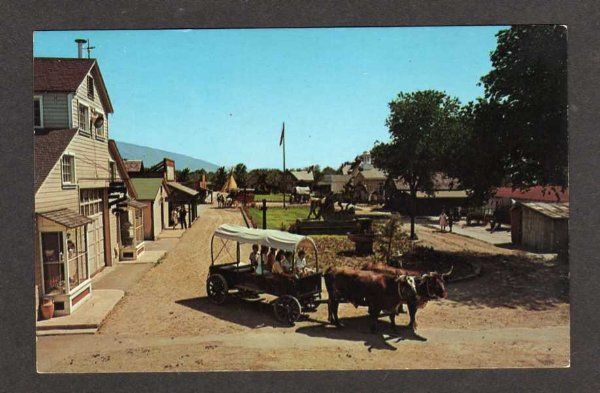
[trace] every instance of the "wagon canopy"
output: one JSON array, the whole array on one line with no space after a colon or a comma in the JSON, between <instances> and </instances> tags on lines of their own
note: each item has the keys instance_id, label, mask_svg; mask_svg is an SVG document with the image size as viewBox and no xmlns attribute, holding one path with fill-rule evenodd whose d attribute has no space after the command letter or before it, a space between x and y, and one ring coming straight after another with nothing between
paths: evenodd
<instances>
[{"instance_id":1,"label":"wagon canopy","mask_svg":"<svg viewBox=\"0 0 600 393\"><path fill-rule=\"evenodd\" d=\"M270 230L249 228L241 226L228 224L221 224L215 231L214 236L243 243L254 244L280 249L286 251L295 251L298 244L305 240L309 242L316 248L313 240L309 237L276 230Z\"/></svg>"},{"instance_id":2,"label":"wagon canopy","mask_svg":"<svg viewBox=\"0 0 600 393\"><path fill-rule=\"evenodd\" d=\"M298 195L310 195L311 189L310 191L310 187L308 187L296 186L294 192Z\"/></svg>"}]
</instances>

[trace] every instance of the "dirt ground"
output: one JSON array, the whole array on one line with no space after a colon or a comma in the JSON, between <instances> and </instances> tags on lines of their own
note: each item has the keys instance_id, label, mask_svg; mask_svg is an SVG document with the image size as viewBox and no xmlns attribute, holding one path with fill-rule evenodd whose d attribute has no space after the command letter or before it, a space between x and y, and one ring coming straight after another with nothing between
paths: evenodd
<instances>
[{"instance_id":1,"label":"dirt ground","mask_svg":"<svg viewBox=\"0 0 600 393\"><path fill-rule=\"evenodd\" d=\"M265 301L246 301L232 298L223 305L214 305L206 299L205 281L210 263L210 239L215 228L222 223L243 223L239 210L208 208L160 263L149 271L114 309L98 333L94 335L40 337L37 348L39 372L254 370L457 368L502 367L563 367L569 364L569 332L568 267L563 263L534 260L517 251L492 246L476 240L419 226L418 234L423 244L448 253L468 253L482 266L482 276L471 280L450 284L448 299L430 303L417 314L418 326L417 335L403 329L393 335L386 317L380 319L380 333L369 333L369 323L365 309L342 304L339 314L346 326L337 329L326 324L327 308L325 304L292 327L280 325L273 317L272 307ZM408 317L400 314L398 324L407 324Z\"/></svg>"}]
</instances>

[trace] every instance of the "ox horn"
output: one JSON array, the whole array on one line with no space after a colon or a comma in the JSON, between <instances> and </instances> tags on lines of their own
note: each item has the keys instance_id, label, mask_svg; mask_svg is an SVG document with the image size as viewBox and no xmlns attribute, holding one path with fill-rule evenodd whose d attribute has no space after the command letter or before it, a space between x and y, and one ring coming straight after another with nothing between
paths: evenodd
<instances>
[{"instance_id":1,"label":"ox horn","mask_svg":"<svg viewBox=\"0 0 600 393\"><path fill-rule=\"evenodd\" d=\"M453 266L451 266L450 270L446 273L442 273L442 277L444 277L444 278L448 276L452 273L453 269Z\"/></svg>"}]
</instances>

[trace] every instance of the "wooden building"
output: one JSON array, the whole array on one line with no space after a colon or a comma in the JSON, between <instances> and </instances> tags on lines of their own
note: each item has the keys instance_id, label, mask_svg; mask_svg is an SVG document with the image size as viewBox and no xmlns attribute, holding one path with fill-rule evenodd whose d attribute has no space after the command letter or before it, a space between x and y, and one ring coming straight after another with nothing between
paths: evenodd
<instances>
[{"instance_id":1,"label":"wooden building","mask_svg":"<svg viewBox=\"0 0 600 393\"><path fill-rule=\"evenodd\" d=\"M35 282L40 296L54 298L56 315L69 314L82 304L92 293L91 277L107 266L112 265L119 252L117 233L118 225L116 216L109 212L109 186L121 180L108 148L109 125L108 116L114 111L96 59L75 58L34 58L34 155L35 225Z\"/></svg>"},{"instance_id":2,"label":"wooden building","mask_svg":"<svg viewBox=\"0 0 600 393\"><path fill-rule=\"evenodd\" d=\"M439 215L444 208L447 212L452 209L467 206L468 194L465 190L457 189L458 180L449 178L441 173L437 173L432 177L433 187L433 191L431 194L423 192L417 191L416 216L431 216ZM411 200L409 186L401 179L390 180L387 186L389 197L387 202L390 208L405 214L410 214Z\"/></svg>"},{"instance_id":3,"label":"wooden building","mask_svg":"<svg viewBox=\"0 0 600 393\"><path fill-rule=\"evenodd\" d=\"M568 249L568 233L569 203L527 202L517 202L511 209L511 234L513 244L520 245L525 248L539 252L550 252L555 253L566 252Z\"/></svg>"},{"instance_id":4,"label":"wooden building","mask_svg":"<svg viewBox=\"0 0 600 393\"><path fill-rule=\"evenodd\" d=\"M315 190L319 192L323 195L327 194L328 192L332 192L335 194L340 193L344 190L344 186L350 181L351 175L328 174L323 176L323 179L315 186Z\"/></svg>"},{"instance_id":5,"label":"wooden building","mask_svg":"<svg viewBox=\"0 0 600 393\"><path fill-rule=\"evenodd\" d=\"M370 152L366 151L356 159L361 163L354 166L351 173L352 184L354 185L355 191L355 198L361 202L383 202L385 195L385 186L387 178L385 172L375 167L372 163Z\"/></svg>"},{"instance_id":6,"label":"wooden building","mask_svg":"<svg viewBox=\"0 0 600 393\"><path fill-rule=\"evenodd\" d=\"M168 193L167 189L162 177L142 177L138 178L131 178L131 182L136 193L137 197L136 199L143 204L142 212L143 220L143 238L146 240L156 240L161 232L169 225L169 216Z\"/></svg>"}]
</instances>

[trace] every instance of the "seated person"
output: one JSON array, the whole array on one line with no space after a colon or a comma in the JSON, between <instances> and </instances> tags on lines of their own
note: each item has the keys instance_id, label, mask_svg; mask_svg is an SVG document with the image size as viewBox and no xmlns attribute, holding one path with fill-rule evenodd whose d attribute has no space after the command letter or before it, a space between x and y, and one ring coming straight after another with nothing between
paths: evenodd
<instances>
[{"instance_id":1,"label":"seated person","mask_svg":"<svg viewBox=\"0 0 600 393\"><path fill-rule=\"evenodd\" d=\"M284 268L283 267L282 263L285 257L284 254L283 250L279 250L276 256L275 261L272 266L272 270L271 270L273 274L284 274L286 273Z\"/></svg>"},{"instance_id":2,"label":"seated person","mask_svg":"<svg viewBox=\"0 0 600 393\"><path fill-rule=\"evenodd\" d=\"M266 267L267 261L267 256L269 249L269 247L265 246L261 246L260 253L257 257L257 264L255 268L256 273L259 274L263 274L266 270L265 265Z\"/></svg>"},{"instance_id":3,"label":"seated person","mask_svg":"<svg viewBox=\"0 0 600 393\"><path fill-rule=\"evenodd\" d=\"M298 255L295 262L295 271L297 274L304 275L314 272L314 270L310 268L307 267L306 256L306 252L303 249L299 250Z\"/></svg>"},{"instance_id":4,"label":"seated person","mask_svg":"<svg viewBox=\"0 0 600 393\"><path fill-rule=\"evenodd\" d=\"M273 264L274 264L277 252L277 249L273 248L272 247L267 255L267 261L265 267L264 265L265 270L271 271L272 269Z\"/></svg>"},{"instance_id":5,"label":"seated person","mask_svg":"<svg viewBox=\"0 0 600 393\"><path fill-rule=\"evenodd\" d=\"M251 266L256 267L258 264L259 258L258 260L259 255L258 253L259 247L257 244L253 244L252 247L252 251L249 256L249 261Z\"/></svg>"},{"instance_id":6,"label":"seated person","mask_svg":"<svg viewBox=\"0 0 600 393\"><path fill-rule=\"evenodd\" d=\"M285 272L290 274L293 273L292 268L292 263L293 253L289 251L285 253L285 258L282 260L281 265Z\"/></svg>"}]
</instances>

